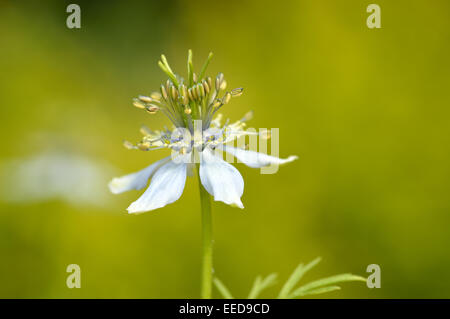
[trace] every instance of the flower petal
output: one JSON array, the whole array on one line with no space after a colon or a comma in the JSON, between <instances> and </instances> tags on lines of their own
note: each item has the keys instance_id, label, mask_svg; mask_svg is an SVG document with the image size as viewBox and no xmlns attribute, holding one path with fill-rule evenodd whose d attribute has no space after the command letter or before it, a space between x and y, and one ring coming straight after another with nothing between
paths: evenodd
<instances>
[{"instance_id":1,"label":"flower petal","mask_svg":"<svg viewBox=\"0 0 450 319\"><path fill-rule=\"evenodd\" d=\"M129 213L137 213L144 212L160 208L179 199L184 189L186 178L186 163L176 163L170 160L170 162L160 167L155 173L147 190L142 194L140 198L131 204L127 209Z\"/></svg>"},{"instance_id":2,"label":"flower petal","mask_svg":"<svg viewBox=\"0 0 450 319\"><path fill-rule=\"evenodd\" d=\"M113 178L111 182L107 185L112 193L117 194L134 189L139 190L143 188L147 185L149 178L154 174L157 169L170 160L170 156L160 160L141 170L137 172L133 173L117 178Z\"/></svg>"},{"instance_id":3,"label":"flower petal","mask_svg":"<svg viewBox=\"0 0 450 319\"><path fill-rule=\"evenodd\" d=\"M222 146L221 149L234 156L243 163L248 166L254 168L258 168L274 164L281 165L291 162L299 158L294 155L287 157L289 158L283 159L262 153L257 152L248 150L244 150L242 149L229 146Z\"/></svg>"},{"instance_id":4,"label":"flower petal","mask_svg":"<svg viewBox=\"0 0 450 319\"><path fill-rule=\"evenodd\" d=\"M207 148L201 153L202 157L202 160L200 164L200 178L202 184L208 192L213 196L215 201L221 201L230 205L235 205L240 208L244 208L240 198L243 194L244 184L243 178L239 172L235 167L216 156Z\"/></svg>"}]
</instances>

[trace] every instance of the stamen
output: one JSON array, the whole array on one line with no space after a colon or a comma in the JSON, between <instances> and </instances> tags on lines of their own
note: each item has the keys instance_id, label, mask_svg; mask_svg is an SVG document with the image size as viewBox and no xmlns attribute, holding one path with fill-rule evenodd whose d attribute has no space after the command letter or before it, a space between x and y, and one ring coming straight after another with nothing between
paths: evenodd
<instances>
[{"instance_id":1,"label":"stamen","mask_svg":"<svg viewBox=\"0 0 450 319\"><path fill-rule=\"evenodd\" d=\"M178 92L174 86L171 86L170 88L171 96L174 101L176 100L178 96Z\"/></svg>"},{"instance_id":2,"label":"stamen","mask_svg":"<svg viewBox=\"0 0 450 319\"><path fill-rule=\"evenodd\" d=\"M220 90L225 90L227 86L227 84L226 80L223 79L220 85Z\"/></svg>"},{"instance_id":3,"label":"stamen","mask_svg":"<svg viewBox=\"0 0 450 319\"><path fill-rule=\"evenodd\" d=\"M153 99L147 96L145 96L139 95L138 98L140 101L147 103L149 103L153 102Z\"/></svg>"},{"instance_id":4,"label":"stamen","mask_svg":"<svg viewBox=\"0 0 450 319\"><path fill-rule=\"evenodd\" d=\"M253 111L249 111L249 113L248 111L240 121L242 122L246 122L252 119L253 117Z\"/></svg>"},{"instance_id":5,"label":"stamen","mask_svg":"<svg viewBox=\"0 0 450 319\"><path fill-rule=\"evenodd\" d=\"M136 149L137 147L130 142L125 140L123 142L124 147L128 149Z\"/></svg>"},{"instance_id":6,"label":"stamen","mask_svg":"<svg viewBox=\"0 0 450 319\"><path fill-rule=\"evenodd\" d=\"M154 91L156 92L152 92L150 96L151 98L155 100L160 101L162 96L161 93Z\"/></svg>"},{"instance_id":7,"label":"stamen","mask_svg":"<svg viewBox=\"0 0 450 319\"><path fill-rule=\"evenodd\" d=\"M146 105L138 99L134 98L133 101L133 105L138 108L143 109L145 109Z\"/></svg>"},{"instance_id":8,"label":"stamen","mask_svg":"<svg viewBox=\"0 0 450 319\"><path fill-rule=\"evenodd\" d=\"M165 89L166 87L167 92L170 92L170 88L174 85L173 84L169 79L166 81Z\"/></svg>"},{"instance_id":9,"label":"stamen","mask_svg":"<svg viewBox=\"0 0 450 319\"><path fill-rule=\"evenodd\" d=\"M151 128L146 127L148 126L142 125L140 129L141 134L146 135L152 135L155 133L149 129Z\"/></svg>"},{"instance_id":10,"label":"stamen","mask_svg":"<svg viewBox=\"0 0 450 319\"><path fill-rule=\"evenodd\" d=\"M243 93L243 88L236 88L232 90L231 91L231 95L234 97L238 97L242 95Z\"/></svg>"},{"instance_id":11,"label":"stamen","mask_svg":"<svg viewBox=\"0 0 450 319\"><path fill-rule=\"evenodd\" d=\"M219 73L216 78L215 87L217 91L219 91L223 80L224 80L224 76L223 73Z\"/></svg>"},{"instance_id":12,"label":"stamen","mask_svg":"<svg viewBox=\"0 0 450 319\"><path fill-rule=\"evenodd\" d=\"M193 95L192 88L189 88L188 91L188 96L191 101L194 101L194 96Z\"/></svg>"},{"instance_id":13,"label":"stamen","mask_svg":"<svg viewBox=\"0 0 450 319\"><path fill-rule=\"evenodd\" d=\"M209 88L212 88L212 78L211 77L207 77L207 81Z\"/></svg>"},{"instance_id":14,"label":"stamen","mask_svg":"<svg viewBox=\"0 0 450 319\"><path fill-rule=\"evenodd\" d=\"M186 86L184 84L180 86L179 91L184 105L187 105L189 103L189 99Z\"/></svg>"},{"instance_id":15,"label":"stamen","mask_svg":"<svg viewBox=\"0 0 450 319\"><path fill-rule=\"evenodd\" d=\"M202 84L204 89L207 95L208 94L209 94L210 91L208 83L207 84L206 80L203 80Z\"/></svg>"},{"instance_id":16,"label":"stamen","mask_svg":"<svg viewBox=\"0 0 450 319\"><path fill-rule=\"evenodd\" d=\"M205 92L204 88L202 84L197 84L196 88L197 94L200 99L205 96Z\"/></svg>"},{"instance_id":17,"label":"stamen","mask_svg":"<svg viewBox=\"0 0 450 319\"><path fill-rule=\"evenodd\" d=\"M150 104L146 106L146 110L149 114L153 114L157 113L160 109L159 107L153 104Z\"/></svg>"},{"instance_id":18,"label":"stamen","mask_svg":"<svg viewBox=\"0 0 450 319\"><path fill-rule=\"evenodd\" d=\"M167 92L164 86L165 85L161 85L160 89L161 91L161 93L164 99L167 100L168 98Z\"/></svg>"},{"instance_id":19,"label":"stamen","mask_svg":"<svg viewBox=\"0 0 450 319\"><path fill-rule=\"evenodd\" d=\"M196 91L195 87L194 87L190 89L193 97L194 97L194 100L197 100L198 98L197 89Z\"/></svg>"},{"instance_id":20,"label":"stamen","mask_svg":"<svg viewBox=\"0 0 450 319\"><path fill-rule=\"evenodd\" d=\"M223 73L218 73L214 80L210 77L205 76L206 70L213 55L209 54L199 73L195 73L192 60L192 51L189 49L187 63L188 73L186 82L178 75L173 72L165 56L161 54L161 59L158 64L168 78L164 84L160 86L160 92L153 92L148 95L140 95L133 100L133 105L151 114L162 112L171 121L175 128L182 127L186 128L193 132L193 124L195 120L203 120L202 130L207 130L211 125L221 130L222 135L229 129L231 133L230 139L243 134L244 122L251 118L251 113L247 113L244 118L228 127L228 122L221 128L220 123L221 115L215 116L216 112L224 105L229 103L232 97L237 97L243 94L243 89L238 87L226 93L227 83ZM137 146L127 142L126 147L132 149L150 150L159 147L166 147L181 148L180 144L185 142L171 140L171 131L167 129L161 132L154 132L143 126L140 131L144 136L143 140ZM228 138L221 135L209 137L209 140L201 141L200 145L204 148L206 142L218 145L225 142ZM223 91L223 96L218 96Z\"/></svg>"},{"instance_id":21,"label":"stamen","mask_svg":"<svg viewBox=\"0 0 450 319\"><path fill-rule=\"evenodd\" d=\"M222 103L225 104L229 103L229 100L230 102L232 96L230 92L227 92L222 99Z\"/></svg>"},{"instance_id":22,"label":"stamen","mask_svg":"<svg viewBox=\"0 0 450 319\"><path fill-rule=\"evenodd\" d=\"M141 150L144 151L148 151L150 147L150 144L148 143L138 143L137 147Z\"/></svg>"}]
</instances>

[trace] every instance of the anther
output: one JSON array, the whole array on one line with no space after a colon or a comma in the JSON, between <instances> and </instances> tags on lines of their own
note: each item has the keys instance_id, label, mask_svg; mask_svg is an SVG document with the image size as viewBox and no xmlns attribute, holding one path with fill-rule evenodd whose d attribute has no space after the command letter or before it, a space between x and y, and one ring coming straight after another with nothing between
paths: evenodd
<instances>
[{"instance_id":1,"label":"anther","mask_svg":"<svg viewBox=\"0 0 450 319\"><path fill-rule=\"evenodd\" d=\"M179 92L181 96L185 96L187 93L187 89L185 85L183 83L179 88Z\"/></svg>"},{"instance_id":2,"label":"anther","mask_svg":"<svg viewBox=\"0 0 450 319\"><path fill-rule=\"evenodd\" d=\"M229 103L229 102L231 99L231 93L229 92L227 92L222 99L222 103L225 104Z\"/></svg>"},{"instance_id":3,"label":"anther","mask_svg":"<svg viewBox=\"0 0 450 319\"><path fill-rule=\"evenodd\" d=\"M198 96L197 91L195 86L190 89L193 97L196 101L198 98Z\"/></svg>"},{"instance_id":4,"label":"anther","mask_svg":"<svg viewBox=\"0 0 450 319\"><path fill-rule=\"evenodd\" d=\"M245 122L251 120L253 117L253 111L249 111L249 113L248 111L240 121L243 122Z\"/></svg>"},{"instance_id":5,"label":"anther","mask_svg":"<svg viewBox=\"0 0 450 319\"><path fill-rule=\"evenodd\" d=\"M159 109L159 107L153 104L150 104L146 106L146 109L148 113L153 114L157 113L157 112Z\"/></svg>"},{"instance_id":6,"label":"anther","mask_svg":"<svg viewBox=\"0 0 450 319\"><path fill-rule=\"evenodd\" d=\"M220 90L225 90L227 86L227 83L225 79L224 78L221 82L220 86Z\"/></svg>"},{"instance_id":7,"label":"anther","mask_svg":"<svg viewBox=\"0 0 450 319\"><path fill-rule=\"evenodd\" d=\"M207 77L207 82L210 89L212 88L212 78L211 77Z\"/></svg>"},{"instance_id":8,"label":"anther","mask_svg":"<svg viewBox=\"0 0 450 319\"><path fill-rule=\"evenodd\" d=\"M169 79L166 81L166 89L169 93L170 91L170 87L174 85L173 84Z\"/></svg>"},{"instance_id":9,"label":"anther","mask_svg":"<svg viewBox=\"0 0 450 319\"><path fill-rule=\"evenodd\" d=\"M147 126L143 125L144 126L141 126L140 130L141 134L146 136L147 135L151 135L152 133L152 132Z\"/></svg>"},{"instance_id":10,"label":"anther","mask_svg":"<svg viewBox=\"0 0 450 319\"><path fill-rule=\"evenodd\" d=\"M192 93L192 88L189 88L187 92L188 92L188 96L191 101L195 100L194 99L193 92Z\"/></svg>"},{"instance_id":11,"label":"anther","mask_svg":"<svg viewBox=\"0 0 450 319\"><path fill-rule=\"evenodd\" d=\"M153 101L153 99L147 96L143 96L141 95L137 98L141 101L144 102L149 103Z\"/></svg>"},{"instance_id":12,"label":"anther","mask_svg":"<svg viewBox=\"0 0 450 319\"><path fill-rule=\"evenodd\" d=\"M204 88L202 84L198 84L196 87L197 94L200 100L205 94L205 92Z\"/></svg>"},{"instance_id":13,"label":"anther","mask_svg":"<svg viewBox=\"0 0 450 319\"><path fill-rule=\"evenodd\" d=\"M184 106L185 104L186 106L189 102L189 99L187 95L187 94L183 96L182 97Z\"/></svg>"},{"instance_id":14,"label":"anther","mask_svg":"<svg viewBox=\"0 0 450 319\"><path fill-rule=\"evenodd\" d=\"M136 146L141 150L144 151L148 151L150 147L150 144L148 143L140 143Z\"/></svg>"},{"instance_id":15,"label":"anther","mask_svg":"<svg viewBox=\"0 0 450 319\"><path fill-rule=\"evenodd\" d=\"M165 89L164 85L161 85L160 90L162 95L165 100L169 99L168 98L167 90Z\"/></svg>"},{"instance_id":16,"label":"anther","mask_svg":"<svg viewBox=\"0 0 450 319\"><path fill-rule=\"evenodd\" d=\"M150 95L151 98L155 100L160 101L162 96L161 97L161 93L154 91L156 92L152 92Z\"/></svg>"},{"instance_id":17,"label":"anther","mask_svg":"<svg viewBox=\"0 0 450 319\"><path fill-rule=\"evenodd\" d=\"M133 101L133 105L138 108L143 109L145 108L145 104L141 101L138 99L134 98Z\"/></svg>"},{"instance_id":18,"label":"anther","mask_svg":"<svg viewBox=\"0 0 450 319\"><path fill-rule=\"evenodd\" d=\"M243 88L236 88L232 90L231 91L231 95L234 97L238 97L242 95L243 93Z\"/></svg>"},{"instance_id":19,"label":"anther","mask_svg":"<svg viewBox=\"0 0 450 319\"><path fill-rule=\"evenodd\" d=\"M171 86L170 88L171 96L174 101L176 100L178 95L178 91L176 90L175 86Z\"/></svg>"},{"instance_id":20,"label":"anther","mask_svg":"<svg viewBox=\"0 0 450 319\"><path fill-rule=\"evenodd\" d=\"M208 93L209 95L210 88L209 90L209 86L206 80L203 80L202 85L207 95Z\"/></svg>"},{"instance_id":21,"label":"anther","mask_svg":"<svg viewBox=\"0 0 450 319\"><path fill-rule=\"evenodd\" d=\"M125 140L124 142L123 140L123 144L125 148L130 149L136 149L136 146L134 145L130 142Z\"/></svg>"},{"instance_id":22,"label":"anther","mask_svg":"<svg viewBox=\"0 0 450 319\"><path fill-rule=\"evenodd\" d=\"M216 78L215 84L216 90L220 90L221 84L224 78L224 77L223 73L219 73Z\"/></svg>"}]
</instances>

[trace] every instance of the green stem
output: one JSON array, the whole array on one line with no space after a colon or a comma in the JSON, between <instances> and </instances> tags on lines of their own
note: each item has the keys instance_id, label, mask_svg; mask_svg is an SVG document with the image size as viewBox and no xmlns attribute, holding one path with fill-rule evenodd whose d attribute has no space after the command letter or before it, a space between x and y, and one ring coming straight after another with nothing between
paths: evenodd
<instances>
[{"instance_id":1,"label":"green stem","mask_svg":"<svg viewBox=\"0 0 450 319\"><path fill-rule=\"evenodd\" d=\"M211 205L211 201L209 193L205 189L202 185L199 177L199 187L201 203L202 223L202 275L201 294L201 298L206 299L211 299L212 289L212 271L213 267L212 260L212 226Z\"/></svg>"}]
</instances>

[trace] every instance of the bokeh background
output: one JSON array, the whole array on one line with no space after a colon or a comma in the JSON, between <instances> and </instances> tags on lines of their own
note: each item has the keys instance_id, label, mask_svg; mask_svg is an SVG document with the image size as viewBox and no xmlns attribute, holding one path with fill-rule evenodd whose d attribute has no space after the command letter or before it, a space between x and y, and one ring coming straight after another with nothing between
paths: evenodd
<instances>
[{"instance_id":1,"label":"bokeh background","mask_svg":"<svg viewBox=\"0 0 450 319\"><path fill-rule=\"evenodd\" d=\"M141 152L125 150L121 140L139 141L141 123L157 129L168 123L162 115L150 116L130 105L133 97L155 90L166 78L156 65L160 54L165 53L175 71L184 75L188 48L193 50L197 68L212 50L215 55L208 71L213 76L223 71L230 87L245 87L245 94L224 108L223 115L236 120L251 108L255 113L252 127L280 127L280 156L299 155L299 160L280 169L276 175L263 175L238 163L245 180L244 211L214 202L215 272L237 297L246 297L256 275L277 272L282 283L298 263L322 256L324 261L306 277L304 282L344 271L364 275L368 263L381 265L381 289L369 289L362 283L345 283L342 290L317 297L340 298L450 298L449 210L450 172L450 114L449 107L450 5L448 1L375 1L381 8L382 29L370 30L366 25L368 1L74 1L81 6L81 29L66 28L68 1L1 1L0 6L0 108L1 119L0 238L0 298L199 298L200 262L200 218L197 179L189 178L182 199L162 209L137 216L126 215L126 207L142 192L132 192L113 197L105 186L112 176L133 172L166 155L167 151ZM66 288L66 265L74 263L81 265L82 289ZM262 297L274 297L281 285L268 290Z\"/></svg>"}]
</instances>

